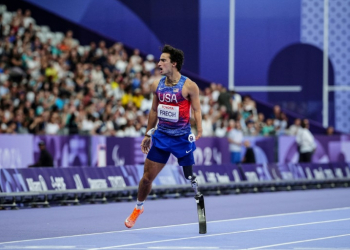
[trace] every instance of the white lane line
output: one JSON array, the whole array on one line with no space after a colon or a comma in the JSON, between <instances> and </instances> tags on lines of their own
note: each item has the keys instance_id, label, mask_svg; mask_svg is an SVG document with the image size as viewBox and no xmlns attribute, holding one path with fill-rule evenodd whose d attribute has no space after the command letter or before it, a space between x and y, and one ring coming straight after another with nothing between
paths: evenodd
<instances>
[{"instance_id":1,"label":"white lane line","mask_svg":"<svg viewBox=\"0 0 350 250\"><path fill-rule=\"evenodd\" d=\"M283 243L270 245L257 247L251 248L246 249L248 250L259 249L271 247L286 245L293 244L301 243L306 242L322 240L336 238L348 236L350 236L350 234L342 234L344 235L339 235L326 237L318 238L311 239L298 241L290 242Z\"/></svg>"},{"instance_id":2,"label":"white lane line","mask_svg":"<svg viewBox=\"0 0 350 250\"><path fill-rule=\"evenodd\" d=\"M123 247L134 246L140 245L151 244L167 242L184 240L200 238L204 238L218 236L234 234L245 233L260 231L277 229L284 228L295 227L302 226L319 224L336 222L345 221L346 221L350 220L350 218L344 218L346 219L331 220L315 222L306 223L294 224L282 226L264 228L239 231L230 232L217 234L205 235L189 237L178 238L174 239L170 239L157 241L153 241L136 243L120 245L97 248L92 248L87 250L94 250L111 249Z\"/></svg>"},{"instance_id":3,"label":"white lane line","mask_svg":"<svg viewBox=\"0 0 350 250\"><path fill-rule=\"evenodd\" d=\"M70 249L68 250L77 249L87 249L85 248L81 248L77 246L58 246L50 245L48 246L43 245L39 246L13 246L2 248L5 249L22 249L20 250L27 249L51 249L49 250L58 249Z\"/></svg>"},{"instance_id":4,"label":"white lane line","mask_svg":"<svg viewBox=\"0 0 350 250\"><path fill-rule=\"evenodd\" d=\"M249 217L240 218L223 220L211 221L207 222L207 224L212 223L228 222L233 221L247 220L254 219L266 218L293 215L312 213L326 212L333 211L346 210L350 209L350 207L345 207L341 208L336 208L328 209L314 210L298 212L286 213L268 215ZM14 241L4 242L0 242L0 245L7 244L17 243L22 242L37 241L55 239L59 239L76 237L89 236L104 234L119 233L129 232L131 231L129 228L128 230L114 231L95 233L85 234L75 235L65 236L51 237L34 239L24 240ZM144 228L136 229L132 229L132 231L139 231L165 228L182 226L195 225L199 224L196 222L194 223L179 224L175 225L163 226Z\"/></svg>"},{"instance_id":5,"label":"white lane line","mask_svg":"<svg viewBox=\"0 0 350 250\"><path fill-rule=\"evenodd\" d=\"M182 247L166 246L160 246L158 247L147 247L147 249L168 249L166 250L173 249L177 249L175 250L184 249L198 249L202 250L211 249L220 249L220 247L201 247L203 246L199 247Z\"/></svg>"}]
</instances>

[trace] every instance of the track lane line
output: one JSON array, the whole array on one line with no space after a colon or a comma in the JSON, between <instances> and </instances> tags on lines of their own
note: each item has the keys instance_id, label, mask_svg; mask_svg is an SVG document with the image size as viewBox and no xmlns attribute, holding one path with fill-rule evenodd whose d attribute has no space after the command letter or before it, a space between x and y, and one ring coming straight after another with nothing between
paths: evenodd
<instances>
[{"instance_id":1,"label":"track lane line","mask_svg":"<svg viewBox=\"0 0 350 250\"><path fill-rule=\"evenodd\" d=\"M314 222L306 223L294 224L282 226L265 228L255 229L240 231L230 232L217 234L205 235L189 237L186 237L174 239L170 239L157 241L153 241L136 243L120 245L104 247L86 249L89 250L96 250L113 249L123 247L142 245L149 244L161 243L166 242L184 240L200 238L206 238L210 237L226 235L244 233L254 232L258 231L271 230L275 229L286 228L302 226L319 224L337 222L350 220L350 218L343 218L345 219L331 220Z\"/></svg>"},{"instance_id":2,"label":"track lane line","mask_svg":"<svg viewBox=\"0 0 350 250\"><path fill-rule=\"evenodd\" d=\"M326 237L318 238L311 239L298 241L282 243L278 244L269 245L256 247L252 248L248 248L247 250L261 249L271 247L280 246L284 245L295 244L299 243L315 241L328 239L337 238L341 237L350 236L350 234L344 234L342 235L338 235Z\"/></svg>"}]
</instances>

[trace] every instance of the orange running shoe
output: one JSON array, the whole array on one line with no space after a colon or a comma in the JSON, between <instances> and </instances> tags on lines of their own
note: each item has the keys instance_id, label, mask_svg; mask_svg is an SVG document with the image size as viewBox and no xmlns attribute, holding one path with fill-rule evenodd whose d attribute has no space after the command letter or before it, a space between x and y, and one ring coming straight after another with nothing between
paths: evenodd
<instances>
[{"instance_id":1,"label":"orange running shoe","mask_svg":"<svg viewBox=\"0 0 350 250\"><path fill-rule=\"evenodd\" d=\"M132 213L129 217L126 218L125 222L125 226L129 228L132 228L136 222L137 218L143 213L144 209L143 206L141 210L140 210L135 207Z\"/></svg>"}]
</instances>

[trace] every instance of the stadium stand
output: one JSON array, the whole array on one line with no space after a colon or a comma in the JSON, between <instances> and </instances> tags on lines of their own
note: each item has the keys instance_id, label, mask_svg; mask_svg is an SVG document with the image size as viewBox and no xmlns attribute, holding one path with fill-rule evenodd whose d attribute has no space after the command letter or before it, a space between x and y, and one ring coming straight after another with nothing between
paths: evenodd
<instances>
[{"instance_id":1,"label":"stadium stand","mask_svg":"<svg viewBox=\"0 0 350 250\"><path fill-rule=\"evenodd\" d=\"M123 44L117 42L107 47L107 42L103 40L96 42L92 41L87 45L83 45L75 38L72 30L68 30L64 33L51 30L48 25L38 25L28 9L24 10L19 9L15 12L8 11L6 5L2 5L0 10L2 20L1 33L1 59L0 116L1 120L0 133L37 134L56 134L60 135L75 134L93 134L123 136L139 136L144 134L152 94L149 90L149 84L160 76L156 66L154 55L141 55L139 50L126 49ZM249 123L250 130L254 129L253 135L260 135L265 121L258 121L258 109L264 113L264 117L271 118L271 105L262 105L246 96L242 98L240 94L233 92L229 93L221 84L212 83L206 87L203 84L201 100L205 117L206 125L212 128L214 135L218 127L227 128L229 119L239 119L245 134L251 134L246 128ZM288 126L294 116L287 112L279 117L274 117L274 130L269 134L288 134ZM283 130L279 125L283 119Z\"/></svg>"}]
</instances>

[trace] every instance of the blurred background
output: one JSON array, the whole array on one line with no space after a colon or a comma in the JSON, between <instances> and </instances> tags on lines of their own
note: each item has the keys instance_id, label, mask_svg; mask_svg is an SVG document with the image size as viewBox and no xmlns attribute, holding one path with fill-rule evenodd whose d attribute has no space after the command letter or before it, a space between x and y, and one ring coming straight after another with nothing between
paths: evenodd
<instances>
[{"instance_id":1,"label":"blurred background","mask_svg":"<svg viewBox=\"0 0 350 250\"><path fill-rule=\"evenodd\" d=\"M24 168L37 161L40 155L38 141L44 141L56 167L81 166L118 166L128 164L143 164L144 158L138 147L146 130L148 113L151 105L150 83L161 77L156 67L160 53L160 49L165 43L181 49L185 52L185 62L182 73L196 82L200 88L204 131L203 140L199 141L196 159L197 165L205 165L229 163L229 144L226 137L234 125L229 121L233 119L246 138L254 147L257 163L289 163L298 161L297 145L295 141L296 130L300 125L300 119L307 119L318 146L312 161L321 163L350 161L350 1L344 0L171 0L84 0L56 1L34 0L2 0L0 8L0 127L0 168ZM242 146L242 158L246 148Z\"/></svg>"}]
</instances>

